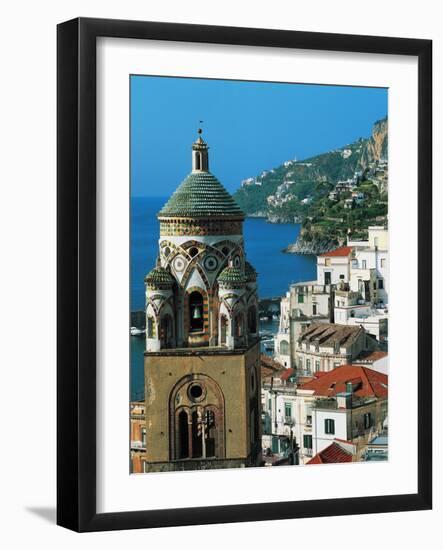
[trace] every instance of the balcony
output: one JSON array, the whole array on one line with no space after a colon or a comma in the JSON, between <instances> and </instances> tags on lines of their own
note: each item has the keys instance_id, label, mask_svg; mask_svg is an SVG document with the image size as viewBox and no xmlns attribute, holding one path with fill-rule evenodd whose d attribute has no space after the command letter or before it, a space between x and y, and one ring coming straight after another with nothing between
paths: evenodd
<instances>
[{"instance_id":1,"label":"balcony","mask_svg":"<svg viewBox=\"0 0 443 550\"><path fill-rule=\"evenodd\" d=\"M285 417L284 420L284 425L291 426L293 426L295 423L292 417Z\"/></svg>"},{"instance_id":2,"label":"balcony","mask_svg":"<svg viewBox=\"0 0 443 550\"><path fill-rule=\"evenodd\" d=\"M341 396L340 395L336 398L330 398L318 399L312 403L312 408L317 409L337 410L338 409L352 409L368 405L375 402L377 399L373 397L366 398L350 396L349 394L349 399L346 395ZM339 400L340 402L340 407L339 404Z\"/></svg>"},{"instance_id":3,"label":"balcony","mask_svg":"<svg viewBox=\"0 0 443 550\"><path fill-rule=\"evenodd\" d=\"M337 401L337 400L332 398L328 399L324 399L318 399L311 404L311 407L317 409L326 409L330 410L332 409L334 410L338 408Z\"/></svg>"}]
</instances>

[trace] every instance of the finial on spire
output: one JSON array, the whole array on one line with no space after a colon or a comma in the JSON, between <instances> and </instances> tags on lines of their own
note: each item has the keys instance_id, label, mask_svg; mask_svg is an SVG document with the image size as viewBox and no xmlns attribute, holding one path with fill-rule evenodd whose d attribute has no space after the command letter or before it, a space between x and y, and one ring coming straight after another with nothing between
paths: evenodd
<instances>
[{"instance_id":1,"label":"finial on spire","mask_svg":"<svg viewBox=\"0 0 443 550\"><path fill-rule=\"evenodd\" d=\"M198 130L197 130L199 135L201 135L203 131L204 130L200 127L199 126ZM199 123L200 125L203 124L204 121L203 120L199 120Z\"/></svg>"}]
</instances>

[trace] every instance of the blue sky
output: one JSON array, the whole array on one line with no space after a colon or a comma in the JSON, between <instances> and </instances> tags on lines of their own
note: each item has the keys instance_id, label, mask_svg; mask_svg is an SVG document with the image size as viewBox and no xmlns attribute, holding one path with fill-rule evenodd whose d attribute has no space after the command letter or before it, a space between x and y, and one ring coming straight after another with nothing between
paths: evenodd
<instances>
[{"instance_id":1,"label":"blue sky","mask_svg":"<svg viewBox=\"0 0 443 550\"><path fill-rule=\"evenodd\" d=\"M388 89L198 79L142 76L131 76L131 171L132 196L169 196L191 170L191 144L196 139L199 120L203 120L203 136L210 147L210 169L231 193L239 187L242 179L253 176L295 157L299 160L345 145L360 137L368 137L374 122L387 114Z\"/></svg>"}]
</instances>

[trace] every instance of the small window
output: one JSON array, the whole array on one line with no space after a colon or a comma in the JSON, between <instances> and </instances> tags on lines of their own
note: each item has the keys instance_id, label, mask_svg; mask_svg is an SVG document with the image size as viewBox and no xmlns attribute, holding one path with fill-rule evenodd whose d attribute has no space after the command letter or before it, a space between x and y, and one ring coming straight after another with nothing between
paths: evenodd
<instances>
[{"instance_id":1,"label":"small window","mask_svg":"<svg viewBox=\"0 0 443 550\"><path fill-rule=\"evenodd\" d=\"M381 258L380 263L380 267L382 268L386 267L386 260L385 258Z\"/></svg>"},{"instance_id":2,"label":"small window","mask_svg":"<svg viewBox=\"0 0 443 550\"><path fill-rule=\"evenodd\" d=\"M325 258L325 266L330 266L330 262L331 262L330 258Z\"/></svg>"},{"instance_id":3,"label":"small window","mask_svg":"<svg viewBox=\"0 0 443 550\"><path fill-rule=\"evenodd\" d=\"M372 418L371 413L365 413L363 418L364 424L364 428L367 429L371 428L372 426Z\"/></svg>"},{"instance_id":4,"label":"small window","mask_svg":"<svg viewBox=\"0 0 443 550\"><path fill-rule=\"evenodd\" d=\"M243 315L242 313L238 313L235 317L235 336L239 338L243 336Z\"/></svg>"},{"instance_id":5,"label":"small window","mask_svg":"<svg viewBox=\"0 0 443 550\"><path fill-rule=\"evenodd\" d=\"M384 287L384 283L383 279L379 279L378 282L378 289L383 289Z\"/></svg>"},{"instance_id":6,"label":"small window","mask_svg":"<svg viewBox=\"0 0 443 550\"><path fill-rule=\"evenodd\" d=\"M288 355L289 353L289 344L286 340L282 340L280 343L280 354L283 355Z\"/></svg>"},{"instance_id":7,"label":"small window","mask_svg":"<svg viewBox=\"0 0 443 550\"><path fill-rule=\"evenodd\" d=\"M300 293L298 295L298 303L304 303L304 295Z\"/></svg>"},{"instance_id":8,"label":"small window","mask_svg":"<svg viewBox=\"0 0 443 550\"><path fill-rule=\"evenodd\" d=\"M345 275L344 274L340 274L339 278L341 279L339 280L344 280L345 279Z\"/></svg>"},{"instance_id":9,"label":"small window","mask_svg":"<svg viewBox=\"0 0 443 550\"><path fill-rule=\"evenodd\" d=\"M320 360L316 360L315 363L315 368L316 372L320 371Z\"/></svg>"},{"instance_id":10,"label":"small window","mask_svg":"<svg viewBox=\"0 0 443 550\"><path fill-rule=\"evenodd\" d=\"M147 321L147 325L146 330L147 334L147 338L154 338L154 321L153 317L149 316L148 315Z\"/></svg>"},{"instance_id":11,"label":"small window","mask_svg":"<svg viewBox=\"0 0 443 550\"><path fill-rule=\"evenodd\" d=\"M292 407L291 403L287 403L289 402L285 403L285 417L286 419L291 418L292 414Z\"/></svg>"},{"instance_id":12,"label":"small window","mask_svg":"<svg viewBox=\"0 0 443 550\"><path fill-rule=\"evenodd\" d=\"M306 359L306 370L310 372L311 368L311 361L310 359Z\"/></svg>"},{"instance_id":13,"label":"small window","mask_svg":"<svg viewBox=\"0 0 443 550\"><path fill-rule=\"evenodd\" d=\"M335 420L333 419L325 419L325 433L327 434L334 435L335 433Z\"/></svg>"},{"instance_id":14,"label":"small window","mask_svg":"<svg viewBox=\"0 0 443 550\"><path fill-rule=\"evenodd\" d=\"M312 448L312 435L308 435L307 434L303 435L303 444L304 448L311 450Z\"/></svg>"},{"instance_id":15,"label":"small window","mask_svg":"<svg viewBox=\"0 0 443 550\"><path fill-rule=\"evenodd\" d=\"M313 304L312 308L313 314L313 315L317 315L317 304Z\"/></svg>"}]
</instances>

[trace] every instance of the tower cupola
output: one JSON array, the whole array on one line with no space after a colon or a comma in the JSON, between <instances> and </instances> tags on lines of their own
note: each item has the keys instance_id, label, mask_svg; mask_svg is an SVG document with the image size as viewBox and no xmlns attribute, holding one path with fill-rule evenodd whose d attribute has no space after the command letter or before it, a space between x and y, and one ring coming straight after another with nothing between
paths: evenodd
<instances>
[{"instance_id":1,"label":"tower cupola","mask_svg":"<svg viewBox=\"0 0 443 550\"><path fill-rule=\"evenodd\" d=\"M202 128L199 128L198 131L199 136L192 146L192 172L209 172L208 146L201 136L202 132Z\"/></svg>"}]
</instances>

